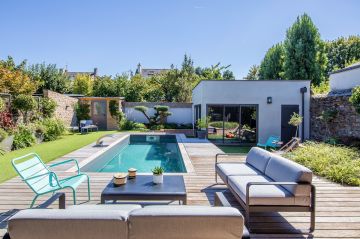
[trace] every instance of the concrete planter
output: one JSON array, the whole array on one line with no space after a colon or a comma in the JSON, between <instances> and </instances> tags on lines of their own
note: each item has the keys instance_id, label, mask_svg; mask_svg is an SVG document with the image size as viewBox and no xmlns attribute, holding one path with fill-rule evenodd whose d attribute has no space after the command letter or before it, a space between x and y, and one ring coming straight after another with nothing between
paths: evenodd
<instances>
[{"instance_id":1,"label":"concrete planter","mask_svg":"<svg viewBox=\"0 0 360 239\"><path fill-rule=\"evenodd\" d=\"M197 133L197 137L200 139L206 139L207 133L207 131L205 130L198 130Z\"/></svg>"},{"instance_id":2,"label":"concrete planter","mask_svg":"<svg viewBox=\"0 0 360 239\"><path fill-rule=\"evenodd\" d=\"M154 174L153 175L153 182L156 184L162 184L163 182L163 174L158 175Z\"/></svg>"}]
</instances>

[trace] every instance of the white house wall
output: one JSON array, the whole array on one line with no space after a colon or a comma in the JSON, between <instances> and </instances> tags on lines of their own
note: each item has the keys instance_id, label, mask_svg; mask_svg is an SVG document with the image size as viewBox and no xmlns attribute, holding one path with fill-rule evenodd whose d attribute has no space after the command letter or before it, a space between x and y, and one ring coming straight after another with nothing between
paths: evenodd
<instances>
[{"instance_id":1,"label":"white house wall","mask_svg":"<svg viewBox=\"0 0 360 239\"><path fill-rule=\"evenodd\" d=\"M330 75L330 85L331 91L336 91L350 89L356 86L360 86L360 67L355 69L340 72L336 73Z\"/></svg>"},{"instance_id":2,"label":"white house wall","mask_svg":"<svg viewBox=\"0 0 360 239\"><path fill-rule=\"evenodd\" d=\"M258 136L260 142L264 142L270 135L281 135L281 105L299 105L300 114L302 114L302 96L300 92L300 88L307 87L307 93L305 93L304 111L305 135L304 133L305 138L309 138L309 123L310 85L310 81L250 81L241 80L237 81L203 81L193 90L193 106L201 103L201 113L203 117L206 116L207 105L216 104L242 104L258 105ZM272 97L272 104L267 104L267 97Z\"/></svg>"},{"instance_id":3,"label":"white house wall","mask_svg":"<svg viewBox=\"0 0 360 239\"><path fill-rule=\"evenodd\" d=\"M148 123L148 121L142 113L135 110L134 107L137 105L143 105L147 107L148 107L148 112L147 112L149 116L153 116L155 112L156 111L152 108L156 105L160 105L158 104L170 106L169 107L169 111L173 114L172 115L168 117L167 122L169 123L186 124L191 124L192 122L192 111L191 104L187 103L166 103L160 102L162 103L153 102L147 103L149 102L138 102L140 103L132 102L126 102L123 108L124 108L124 112L128 120L131 120L137 122L144 123Z\"/></svg>"}]
</instances>

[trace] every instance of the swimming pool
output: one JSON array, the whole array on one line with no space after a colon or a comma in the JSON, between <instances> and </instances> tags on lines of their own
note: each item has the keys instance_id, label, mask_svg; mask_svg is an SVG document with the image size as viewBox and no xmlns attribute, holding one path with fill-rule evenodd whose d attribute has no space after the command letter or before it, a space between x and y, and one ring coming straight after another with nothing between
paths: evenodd
<instances>
[{"instance_id":1,"label":"swimming pool","mask_svg":"<svg viewBox=\"0 0 360 239\"><path fill-rule=\"evenodd\" d=\"M156 166L164 167L165 173L182 173L187 172L184 163L181 152L180 152L177 140L175 135L128 135L130 136L121 141L103 153L81 168L81 171L86 172L127 172L129 168L136 168L139 173L151 173L151 170Z\"/></svg>"}]
</instances>

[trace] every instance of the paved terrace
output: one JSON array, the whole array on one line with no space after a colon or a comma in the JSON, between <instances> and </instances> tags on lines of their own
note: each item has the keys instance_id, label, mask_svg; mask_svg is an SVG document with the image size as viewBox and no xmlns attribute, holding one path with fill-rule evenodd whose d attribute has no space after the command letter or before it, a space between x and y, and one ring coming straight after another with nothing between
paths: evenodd
<instances>
[{"instance_id":1,"label":"paved terrace","mask_svg":"<svg viewBox=\"0 0 360 239\"><path fill-rule=\"evenodd\" d=\"M346 187L330 182L316 176L314 182L317 188L316 230L311 236L295 234L252 234L252 238L360 238L360 187ZM224 190L224 185L214 185L214 162L215 154L221 151L214 145L208 142L195 139L185 139L184 143L186 150L189 155L195 169L194 173L184 175L188 197L188 204L193 205L213 205L214 197L214 192ZM34 195L18 177L10 180L0 185L0 222L0 236L1 239L6 230L6 218L13 213L20 209L24 209L28 207ZM269 213L265 214L255 214L252 218L252 224L254 227L267 228L271 228L275 227L290 230L294 227L297 228L307 228L309 220L308 213ZM85 183L78 190L78 202L83 203L98 204L100 201L100 195L102 190L112 177L112 173L89 173L91 180L92 198L91 202L84 202L87 198ZM92 144L73 152L57 160L58 161L70 158L75 158L81 161L101 149ZM72 198L70 192L67 192L67 205L72 205ZM239 205L230 194L229 199L234 207L239 207ZM105 144L109 144L115 140L114 138L105 140ZM39 202L46 200L46 197L41 197ZM244 157L240 157L235 160L244 160ZM124 134L118 134L117 137L121 137ZM226 160L234 160L234 158L230 158ZM63 171L67 169L66 168L59 169ZM59 174L67 174L64 171ZM53 207L57 207L56 203Z\"/></svg>"}]
</instances>

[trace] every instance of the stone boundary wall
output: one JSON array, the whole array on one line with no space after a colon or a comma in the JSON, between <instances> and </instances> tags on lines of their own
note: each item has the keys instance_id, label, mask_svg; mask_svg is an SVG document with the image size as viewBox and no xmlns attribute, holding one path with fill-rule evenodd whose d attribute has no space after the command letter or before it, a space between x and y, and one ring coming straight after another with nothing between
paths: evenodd
<instances>
[{"instance_id":1,"label":"stone boundary wall","mask_svg":"<svg viewBox=\"0 0 360 239\"><path fill-rule=\"evenodd\" d=\"M148 113L149 115L153 115L156 111L152 108L156 105L160 105L169 106L169 111L173 114L167 118L168 123L186 124L190 124L193 122L192 109L192 103L185 103L163 102L123 102L123 110L127 118L128 119L137 122L144 123L148 122L144 115L133 108L136 106L145 106L149 108Z\"/></svg>"},{"instance_id":2,"label":"stone boundary wall","mask_svg":"<svg viewBox=\"0 0 360 239\"><path fill-rule=\"evenodd\" d=\"M343 94L325 95L318 95L312 96L311 101L310 108L311 118L310 135L312 139L319 140L325 140L330 137L338 139L344 143L352 143L353 140L360 139L360 114L357 113L354 108L349 101L349 97L351 96L351 93L341 93ZM338 112L337 116L326 126L325 122L320 119L322 112L329 109L336 109Z\"/></svg>"},{"instance_id":3,"label":"stone boundary wall","mask_svg":"<svg viewBox=\"0 0 360 239\"><path fill-rule=\"evenodd\" d=\"M77 125L77 122L75 109L75 105L78 101L78 99L76 98L71 97L55 92L48 90L44 90L43 95L44 93L44 97L47 97L53 99L57 104L57 106L55 112L55 117L60 119L64 122L66 126L73 126Z\"/></svg>"}]
</instances>

